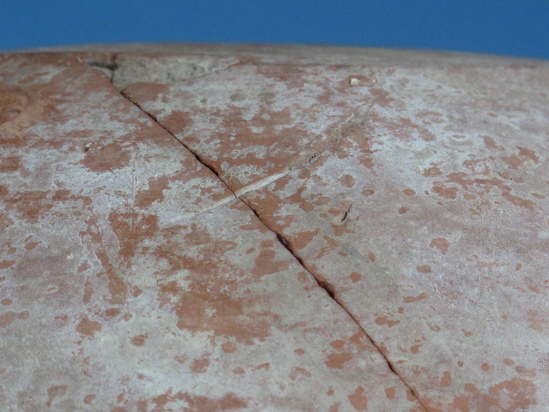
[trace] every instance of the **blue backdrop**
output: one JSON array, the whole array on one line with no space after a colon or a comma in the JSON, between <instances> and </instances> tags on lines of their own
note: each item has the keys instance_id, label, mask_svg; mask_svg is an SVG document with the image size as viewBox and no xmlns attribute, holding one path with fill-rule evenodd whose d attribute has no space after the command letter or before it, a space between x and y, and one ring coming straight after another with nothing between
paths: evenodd
<instances>
[{"instance_id":1,"label":"blue backdrop","mask_svg":"<svg viewBox=\"0 0 549 412\"><path fill-rule=\"evenodd\" d=\"M199 1L169 0L146 1L142 0L51 0L47 1L27 0L15 1L3 0L0 9L0 50L92 43L139 42L218 42L324 44L450 50L488 53L549 59L549 0L305 0L203 0Z\"/></svg>"}]
</instances>

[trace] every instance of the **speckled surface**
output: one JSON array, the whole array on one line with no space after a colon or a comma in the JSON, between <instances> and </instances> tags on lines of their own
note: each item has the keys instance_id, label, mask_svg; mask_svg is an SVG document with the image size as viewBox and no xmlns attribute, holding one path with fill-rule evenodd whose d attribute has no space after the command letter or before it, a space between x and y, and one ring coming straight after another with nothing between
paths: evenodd
<instances>
[{"instance_id":1,"label":"speckled surface","mask_svg":"<svg viewBox=\"0 0 549 412\"><path fill-rule=\"evenodd\" d=\"M483 56L395 51L303 47L171 46L134 45L0 55L0 405L6 410L201 411L205 410L542 411L549 403L548 293L549 289L549 62Z\"/></svg>"}]
</instances>

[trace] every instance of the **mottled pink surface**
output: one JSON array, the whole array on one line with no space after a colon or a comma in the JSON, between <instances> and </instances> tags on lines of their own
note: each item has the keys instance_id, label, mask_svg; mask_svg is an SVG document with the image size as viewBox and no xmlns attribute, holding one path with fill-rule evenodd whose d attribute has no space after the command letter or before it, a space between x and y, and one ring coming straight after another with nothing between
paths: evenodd
<instances>
[{"instance_id":1,"label":"mottled pink surface","mask_svg":"<svg viewBox=\"0 0 549 412\"><path fill-rule=\"evenodd\" d=\"M484 56L376 50L287 47L137 45L0 55L0 400L4 410L212 411L216 410L405 411L545 411L549 401L549 275L549 63Z\"/></svg>"}]
</instances>

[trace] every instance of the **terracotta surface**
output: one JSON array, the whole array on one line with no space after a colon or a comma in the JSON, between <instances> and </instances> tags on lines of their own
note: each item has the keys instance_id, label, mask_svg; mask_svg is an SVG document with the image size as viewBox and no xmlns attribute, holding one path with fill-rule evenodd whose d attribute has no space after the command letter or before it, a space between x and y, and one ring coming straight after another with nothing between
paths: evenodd
<instances>
[{"instance_id":1,"label":"terracotta surface","mask_svg":"<svg viewBox=\"0 0 549 412\"><path fill-rule=\"evenodd\" d=\"M0 55L0 404L4 410L212 411L216 410L435 411L546 411L549 404L549 276L549 62L468 55L336 48L168 45L126 45Z\"/></svg>"}]
</instances>

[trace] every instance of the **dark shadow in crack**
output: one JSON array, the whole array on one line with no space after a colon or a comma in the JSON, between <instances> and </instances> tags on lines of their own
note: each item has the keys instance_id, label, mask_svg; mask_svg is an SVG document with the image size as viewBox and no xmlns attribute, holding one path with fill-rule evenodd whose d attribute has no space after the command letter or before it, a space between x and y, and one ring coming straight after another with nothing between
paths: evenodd
<instances>
[{"instance_id":1,"label":"dark shadow in crack","mask_svg":"<svg viewBox=\"0 0 549 412\"><path fill-rule=\"evenodd\" d=\"M296 259L306 272L315 279L319 287L325 290L328 296L347 313L350 318L360 329L375 348L384 359L389 370L396 375L423 408L427 411L429 411L418 396L415 390L411 388L396 370L393 365L376 342L372 338L343 303L339 301L334 286L307 267L301 257L295 252L286 238L282 235L267 225L255 209L240 197L234 196L244 203L266 228L275 234L280 244ZM218 171L213 167L207 163L197 154L188 148L184 143L179 140L152 115L142 108L121 91L122 95L136 106L153 121L165 130L176 140L191 153L195 156L196 159L206 167L234 194L234 192L220 176ZM317 158L319 154L327 150L343 138L348 136L348 133L341 132L341 138L332 140L332 144L315 155L312 156L304 165L309 163ZM357 130L356 125L350 124L350 128L343 127L343 130L352 133L353 131L360 130L366 126L362 121ZM345 218L350 209L350 206L344 217ZM343 125L349 125L347 122Z\"/></svg>"}]
</instances>

